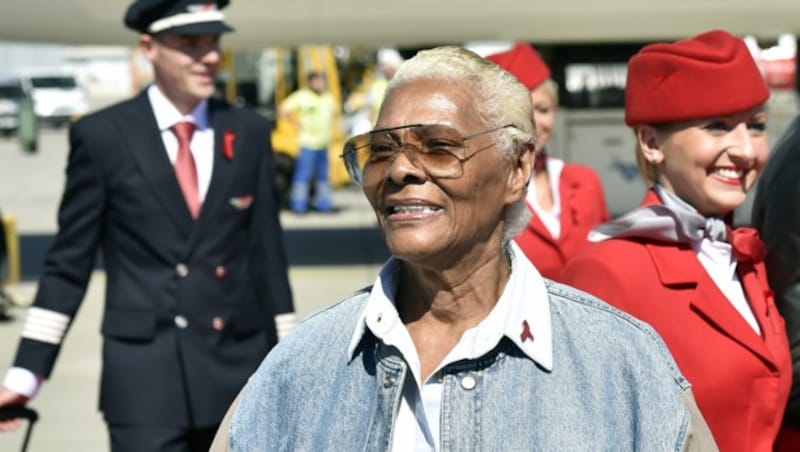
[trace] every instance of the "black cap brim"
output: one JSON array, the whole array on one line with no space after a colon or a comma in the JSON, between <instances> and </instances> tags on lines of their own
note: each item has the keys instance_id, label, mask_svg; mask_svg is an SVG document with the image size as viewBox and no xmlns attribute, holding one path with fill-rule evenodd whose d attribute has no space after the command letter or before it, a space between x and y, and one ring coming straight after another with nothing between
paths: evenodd
<instances>
[{"instance_id":1,"label":"black cap brim","mask_svg":"<svg viewBox=\"0 0 800 452\"><path fill-rule=\"evenodd\" d=\"M210 21L183 25L162 30L155 34L166 33L180 35L191 36L228 33L234 31L233 28L221 21Z\"/></svg>"}]
</instances>

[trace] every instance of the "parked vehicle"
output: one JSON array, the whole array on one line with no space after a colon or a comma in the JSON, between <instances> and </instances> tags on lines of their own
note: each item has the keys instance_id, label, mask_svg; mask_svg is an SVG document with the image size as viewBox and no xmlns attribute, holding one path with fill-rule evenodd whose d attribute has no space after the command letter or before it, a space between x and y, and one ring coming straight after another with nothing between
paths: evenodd
<instances>
[{"instance_id":1,"label":"parked vehicle","mask_svg":"<svg viewBox=\"0 0 800 452\"><path fill-rule=\"evenodd\" d=\"M58 126L66 124L89 112L89 105L88 98L85 92L78 84L75 78L71 73L60 70L42 70L24 72L21 78L23 90L33 98L35 116L43 122Z\"/></svg>"},{"instance_id":2,"label":"parked vehicle","mask_svg":"<svg viewBox=\"0 0 800 452\"><path fill-rule=\"evenodd\" d=\"M17 132L19 125L19 119L20 101L24 95L19 77L12 75L0 75L0 133L5 136L9 136Z\"/></svg>"}]
</instances>

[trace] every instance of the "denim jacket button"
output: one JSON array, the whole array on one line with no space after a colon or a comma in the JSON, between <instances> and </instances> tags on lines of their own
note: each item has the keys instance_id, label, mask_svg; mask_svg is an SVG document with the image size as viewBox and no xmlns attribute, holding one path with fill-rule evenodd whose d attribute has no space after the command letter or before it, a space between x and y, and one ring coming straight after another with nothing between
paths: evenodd
<instances>
[{"instance_id":1,"label":"denim jacket button","mask_svg":"<svg viewBox=\"0 0 800 452\"><path fill-rule=\"evenodd\" d=\"M395 378L391 376L387 376L384 380L383 385L385 388L389 388L395 385Z\"/></svg>"},{"instance_id":2,"label":"denim jacket button","mask_svg":"<svg viewBox=\"0 0 800 452\"><path fill-rule=\"evenodd\" d=\"M461 381L461 386L466 390L471 390L475 388L477 382L476 382L475 378L469 375L464 377Z\"/></svg>"}]
</instances>

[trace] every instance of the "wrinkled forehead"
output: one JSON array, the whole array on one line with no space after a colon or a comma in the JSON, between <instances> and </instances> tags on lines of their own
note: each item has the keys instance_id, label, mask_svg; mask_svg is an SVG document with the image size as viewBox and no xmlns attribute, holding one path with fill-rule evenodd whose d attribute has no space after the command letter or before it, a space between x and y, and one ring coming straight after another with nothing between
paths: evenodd
<instances>
[{"instance_id":1,"label":"wrinkled forehead","mask_svg":"<svg viewBox=\"0 0 800 452\"><path fill-rule=\"evenodd\" d=\"M470 84L456 80L430 79L423 79L406 82L396 86L388 92L382 104L376 125L376 129L381 129L402 126L412 124L437 124L448 125L460 130L468 130L483 124L477 109L478 97L473 91Z\"/></svg>"},{"instance_id":2,"label":"wrinkled forehead","mask_svg":"<svg viewBox=\"0 0 800 452\"><path fill-rule=\"evenodd\" d=\"M460 131L449 125L443 124L411 124L400 126L373 130L370 134L373 141L391 141L396 142L412 140L416 141L439 140L447 140L455 143L463 141L463 135Z\"/></svg>"}]
</instances>

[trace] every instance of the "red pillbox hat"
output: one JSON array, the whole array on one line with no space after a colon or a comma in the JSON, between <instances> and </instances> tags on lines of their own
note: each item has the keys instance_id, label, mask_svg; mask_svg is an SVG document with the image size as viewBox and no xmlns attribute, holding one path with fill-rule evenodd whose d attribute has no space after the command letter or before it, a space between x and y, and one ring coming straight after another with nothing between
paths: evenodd
<instances>
[{"instance_id":1,"label":"red pillbox hat","mask_svg":"<svg viewBox=\"0 0 800 452\"><path fill-rule=\"evenodd\" d=\"M659 43L646 46L631 58L628 63L625 99L625 121L629 126L664 123L729 115L756 107L768 99L770 92L744 41L723 30L713 30L691 38L671 43Z\"/></svg>"},{"instance_id":2,"label":"red pillbox hat","mask_svg":"<svg viewBox=\"0 0 800 452\"><path fill-rule=\"evenodd\" d=\"M536 51L529 44L519 42L515 44L510 50L503 52L490 55L486 58L517 77L529 90L532 90L550 77L551 73L549 68Z\"/></svg>"}]
</instances>

